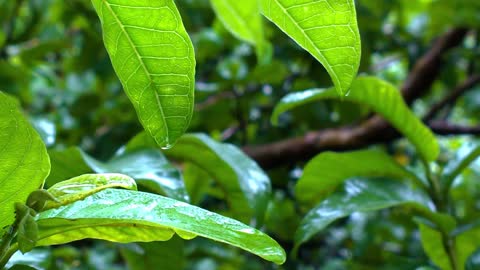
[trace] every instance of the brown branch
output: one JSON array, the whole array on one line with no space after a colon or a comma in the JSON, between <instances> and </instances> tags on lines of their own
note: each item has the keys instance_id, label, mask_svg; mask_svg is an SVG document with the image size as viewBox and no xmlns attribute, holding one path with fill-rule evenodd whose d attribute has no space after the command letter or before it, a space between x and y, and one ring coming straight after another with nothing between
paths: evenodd
<instances>
[{"instance_id":1,"label":"brown branch","mask_svg":"<svg viewBox=\"0 0 480 270\"><path fill-rule=\"evenodd\" d=\"M469 77L466 81L456 87L452 92L437 103L435 103L424 117L424 121L428 121L433 119L444 107L454 104L457 100L460 97L466 92L471 89L477 84L480 83L480 74Z\"/></svg>"},{"instance_id":2,"label":"brown branch","mask_svg":"<svg viewBox=\"0 0 480 270\"><path fill-rule=\"evenodd\" d=\"M304 136L280 141L268 144L256 146L247 146L243 150L254 159L264 168L270 168L285 164L307 159L324 150L343 150L360 148L371 144L389 141L398 137L399 135L384 119L378 116L374 116L357 126L323 130L308 133ZM448 32L444 35L436 40L434 44L428 52L420 58L413 68L405 82L401 90L404 98L407 104L411 104L414 100L424 95L431 87L438 75L442 64L443 55L450 49L459 45L467 33L467 29L459 28Z\"/></svg>"},{"instance_id":3,"label":"brown branch","mask_svg":"<svg viewBox=\"0 0 480 270\"><path fill-rule=\"evenodd\" d=\"M461 135L465 134L474 135L480 135L480 126L463 126L450 123L443 121L433 121L429 123L430 128L437 134L442 135Z\"/></svg>"}]
</instances>

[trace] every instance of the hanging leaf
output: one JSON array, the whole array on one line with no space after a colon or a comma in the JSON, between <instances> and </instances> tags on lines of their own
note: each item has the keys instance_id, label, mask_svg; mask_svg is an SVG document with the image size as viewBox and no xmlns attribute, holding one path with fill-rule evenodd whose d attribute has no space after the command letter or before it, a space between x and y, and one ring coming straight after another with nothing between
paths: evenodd
<instances>
[{"instance_id":1,"label":"hanging leaf","mask_svg":"<svg viewBox=\"0 0 480 270\"><path fill-rule=\"evenodd\" d=\"M21 113L16 100L5 94L0 91L0 159L2 163L0 167L0 234L4 227L11 225L14 221L15 217L14 202L25 202L31 192L41 187L50 170L50 163L44 143L40 137Z\"/></svg>"},{"instance_id":2,"label":"hanging leaf","mask_svg":"<svg viewBox=\"0 0 480 270\"><path fill-rule=\"evenodd\" d=\"M262 10L263 14L303 48L315 57L326 69L332 79L338 94L342 96L347 94L351 84L356 76L360 62L361 50L360 48L361 44L356 15L355 4L354 0L328 0L324 1L310 0L297 1L277 0L261 0Z\"/></svg>"},{"instance_id":3,"label":"hanging leaf","mask_svg":"<svg viewBox=\"0 0 480 270\"><path fill-rule=\"evenodd\" d=\"M437 140L428 127L425 126L413 113L405 103L399 91L392 85L380 79L373 77L360 77L353 82L349 94L342 99L346 101L367 105L373 110L381 115L392 124L395 128L409 139L415 146L423 158L428 161L433 161L439 156L439 148ZM280 114L294 108L310 102L327 99L340 99L336 96L334 88L328 89L314 89L301 92L292 93L284 97L275 108L272 117L272 122L277 123Z\"/></svg>"},{"instance_id":4,"label":"hanging leaf","mask_svg":"<svg viewBox=\"0 0 480 270\"><path fill-rule=\"evenodd\" d=\"M104 42L116 73L121 81L125 91L135 107L140 121L146 130L161 147L167 148L171 147L187 128L192 117L193 107L195 61L193 47L189 37L182 24L182 20L173 0L159 1L100 0L91 0L102 23Z\"/></svg>"},{"instance_id":5,"label":"hanging leaf","mask_svg":"<svg viewBox=\"0 0 480 270\"><path fill-rule=\"evenodd\" d=\"M121 243L163 241L169 240L176 232L183 238L190 239L193 234L238 247L281 265L285 260L285 252L273 239L257 230L237 221L191 205L155 194L116 189L107 189L74 203L40 213L37 219L39 231L37 246L43 246L61 244L87 238L101 239Z\"/></svg>"}]
</instances>

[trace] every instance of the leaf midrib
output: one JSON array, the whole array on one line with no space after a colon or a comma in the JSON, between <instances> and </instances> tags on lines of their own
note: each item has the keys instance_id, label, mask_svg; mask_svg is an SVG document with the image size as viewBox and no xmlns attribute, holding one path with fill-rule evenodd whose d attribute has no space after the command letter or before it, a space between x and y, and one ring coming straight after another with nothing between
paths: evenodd
<instances>
[{"instance_id":1,"label":"leaf midrib","mask_svg":"<svg viewBox=\"0 0 480 270\"><path fill-rule=\"evenodd\" d=\"M128 42L132 48L140 64L144 70L148 77L149 81L149 86L151 85L153 81L151 75L151 74L142 60L142 58L137 49L135 45L131 39L129 34L128 33L125 29L121 21L111 7L107 0L102 0L105 4L112 15L115 19L121 30L124 34ZM169 131L168 124L165 118L165 114L160 100L156 92L154 92L158 106L161 114L161 118L163 122L165 129L166 135L166 139L167 139L166 143L169 144ZM125 87L127 87L126 84Z\"/></svg>"}]
</instances>

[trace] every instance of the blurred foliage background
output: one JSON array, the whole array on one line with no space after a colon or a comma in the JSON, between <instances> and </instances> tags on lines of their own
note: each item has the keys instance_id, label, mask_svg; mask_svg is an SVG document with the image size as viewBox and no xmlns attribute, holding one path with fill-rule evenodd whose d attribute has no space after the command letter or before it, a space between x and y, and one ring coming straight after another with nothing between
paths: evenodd
<instances>
[{"instance_id":1,"label":"blurred foliage background","mask_svg":"<svg viewBox=\"0 0 480 270\"><path fill-rule=\"evenodd\" d=\"M142 130L133 107L122 90L103 45L99 21L89 0L0 0L0 89L16 96L51 150L77 146L99 160L106 160ZM177 4L194 45L197 61L195 114L188 132L204 132L218 140L241 146L256 145L301 135L309 131L357 123L369 115L369 111L360 106L331 101L326 101L304 106L281 116L279 128L270 124L271 110L281 97L290 92L332 85L329 76L318 62L273 25L265 20L266 34L272 45L272 60L259 65L254 48L232 36L217 19L208 0L177 0ZM162 243L122 245L88 240L68 245L36 250L28 257L40 263L38 269L159 269L165 255L179 269L412 269L422 265L431 265L422 249L415 223L405 217L409 210L402 208L365 214L357 213L336 223L301 248L296 256L291 255L285 266L276 266L233 248L200 239L187 242L177 239L178 253L162 247ZM359 73L378 76L398 86L403 83L418 58L431 48L432 41L449 29L460 26L472 29L462 44L444 56L445 65L430 94L413 105L415 112L420 116L451 89L472 75L480 73L480 0L358 0L356 4L362 43L362 61ZM304 161L292 161L290 165L268 170L274 190L263 230L281 243L288 253L293 248L293 235L305 211L298 208L291 189L301 173ZM463 173L454 188L454 197L459 203L460 217L470 221L479 219L480 199L480 161ZM454 123L475 126L480 124L480 87L476 86L440 113L440 118ZM476 142L475 136L441 137L443 152L441 159L445 161L466 142ZM387 150L404 164L414 163L415 153L404 140L386 146ZM211 186L193 203L208 209L216 208L222 203ZM183 167L184 178L201 177L195 168ZM139 250L147 250L140 266L132 264L129 255L140 259ZM462 200L468 192L475 200Z\"/></svg>"}]
</instances>

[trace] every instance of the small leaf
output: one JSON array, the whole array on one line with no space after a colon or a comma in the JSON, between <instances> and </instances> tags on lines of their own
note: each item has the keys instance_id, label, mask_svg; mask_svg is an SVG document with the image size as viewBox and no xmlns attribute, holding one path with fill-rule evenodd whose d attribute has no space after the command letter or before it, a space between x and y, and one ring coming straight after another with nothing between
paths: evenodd
<instances>
[{"instance_id":1,"label":"small leaf","mask_svg":"<svg viewBox=\"0 0 480 270\"><path fill-rule=\"evenodd\" d=\"M258 0L245 0L241 1L227 0L211 0L211 4L218 18L233 35L240 39L256 46L259 59L263 58L267 52L268 43L264 38L263 23Z\"/></svg>"},{"instance_id":2,"label":"small leaf","mask_svg":"<svg viewBox=\"0 0 480 270\"><path fill-rule=\"evenodd\" d=\"M18 228L17 235L17 239L19 250L23 253L25 253L32 250L36 245L37 240L38 236L38 229L34 217L37 214L34 210L20 203L15 203L17 224Z\"/></svg>"},{"instance_id":3,"label":"small leaf","mask_svg":"<svg viewBox=\"0 0 480 270\"><path fill-rule=\"evenodd\" d=\"M324 1L310 0L297 1L275 0L261 0L262 11L265 16L274 23L302 47L315 57L326 69L332 79L338 94L342 96L348 93L348 90L357 73L360 61L361 50L360 37L357 24L355 5L354 0L328 0Z\"/></svg>"},{"instance_id":4,"label":"small leaf","mask_svg":"<svg viewBox=\"0 0 480 270\"><path fill-rule=\"evenodd\" d=\"M220 143L203 134L188 134L180 138L175 148L165 151L167 156L188 161L207 171L211 176L222 188L225 191L227 199L236 218L245 221L253 216L257 219L257 223L262 225L271 190L271 187L269 178L258 165L240 150L231 144Z\"/></svg>"},{"instance_id":5,"label":"small leaf","mask_svg":"<svg viewBox=\"0 0 480 270\"><path fill-rule=\"evenodd\" d=\"M334 190L336 187L349 178L356 177L390 177L398 179L417 179L415 175L405 169L389 156L381 151L373 150L362 150L342 153L325 152L318 155L308 162L301 177L296 184L295 191L298 200L305 203L317 203Z\"/></svg>"},{"instance_id":6,"label":"small leaf","mask_svg":"<svg viewBox=\"0 0 480 270\"><path fill-rule=\"evenodd\" d=\"M457 268L462 270L463 268L471 256L470 264L474 262L472 261L475 257L474 253L480 248L480 228L477 223L476 226L473 226L472 229L466 231L458 235L455 240L455 248L457 252L457 259L458 263Z\"/></svg>"},{"instance_id":7,"label":"small leaf","mask_svg":"<svg viewBox=\"0 0 480 270\"><path fill-rule=\"evenodd\" d=\"M55 208L75 202L83 199L102 190L109 188L122 188L132 190L136 190L137 188L135 181L128 176L120 174L115 174L86 174L67 180L58 183L48 189L48 191L57 201L47 201L44 210Z\"/></svg>"},{"instance_id":8,"label":"small leaf","mask_svg":"<svg viewBox=\"0 0 480 270\"><path fill-rule=\"evenodd\" d=\"M442 234L436 230L422 223L419 223L419 227L422 245L424 250L431 260L438 266L442 269L447 270L452 270L452 265L449 259L448 254L443 245Z\"/></svg>"},{"instance_id":9,"label":"small leaf","mask_svg":"<svg viewBox=\"0 0 480 270\"><path fill-rule=\"evenodd\" d=\"M52 185L62 180L84 174L93 172L98 173L119 173L127 175L135 179L139 186L144 187L150 191L176 199L188 202L189 198L181 174L176 168L171 165L160 150L152 148L156 146L152 138L151 144L148 148L140 147L133 149L129 149L123 153L116 156L106 162L100 162L87 154L78 148L71 148L61 151L51 151L50 154L52 161L52 174L47 180L48 185Z\"/></svg>"},{"instance_id":10,"label":"small leaf","mask_svg":"<svg viewBox=\"0 0 480 270\"><path fill-rule=\"evenodd\" d=\"M342 99L346 101L368 105L373 110L381 115L392 124L395 128L409 139L415 146L423 158L428 161L434 161L438 156L440 151L437 140L428 127L425 126L413 113L405 103L400 93L393 85L374 77L359 77L352 84L349 94ZM279 115L284 112L309 102L327 99L338 99L333 88L328 89L314 89L301 92L292 93L284 97L276 107L272 115L272 122L276 123Z\"/></svg>"},{"instance_id":11,"label":"small leaf","mask_svg":"<svg viewBox=\"0 0 480 270\"><path fill-rule=\"evenodd\" d=\"M137 242L165 241L170 239L173 235L175 230L179 230L235 246L255 254L267 260L280 264L285 261L285 254L282 248L270 237L257 230L237 221L182 202L154 194L118 189L107 189L88 197L81 201L44 212L39 214L37 222L39 229L38 245L43 246L67 243L73 241L88 238L100 239L122 243Z\"/></svg>"},{"instance_id":12,"label":"small leaf","mask_svg":"<svg viewBox=\"0 0 480 270\"><path fill-rule=\"evenodd\" d=\"M193 108L195 61L193 47L189 37L182 24L182 20L173 0L161 1L100 0L91 0L102 23L104 42L116 73L121 81L125 91L135 107L140 121L146 130L155 140L159 146L167 148L171 147L187 128L192 116Z\"/></svg>"},{"instance_id":13,"label":"small leaf","mask_svg":"<svg viewBox=\"0 0 480 270\"><path fill-rule=\"evenodd\" d=\"M295 234L295 243L296 247L312 238L314 235L323 230L330 224L336 220L350 215L355 212L368 212L402 205L410 207L416 212L429 218L434 220L435 222L448 223L447 217L434 213L425 205L432 204L427 196L421 192L413 190L404 183L392 180L382 179L377 180L371 179L358 179L345 182L342 189L334 193L321 202L311 210L305 216ZM450 227L455 226L449 224Z\"/></svg>"},{"instance_id":14,"label":"small leaf","mask_svg":"<svg viewBox=\"0 0 480 270\"><path fill-rule=\"evenodd\" d=\"M14 221L15 216L14 202L26 202L30 193L42 186L45 179L49 173L50 169L50 163L45 146L40 137L25 118L17 105L17 101L0 91L0 150L0 159L2 162L0 169L0 233L5 226L11 225Z\"/></svg>"},{"instance_id":15,"label":"small leaf","mask_svg":"<svg viewBox=\"0 0 480 270\"><path fill-rule=\"evenodd\" d=\"M54 196L47 191L42 189L32 192L28 197L26 205L30 208L31 208L37 212L39 212L43 210L45 206L48 201L58 202Z\"/></svg>"}]
</instances>

